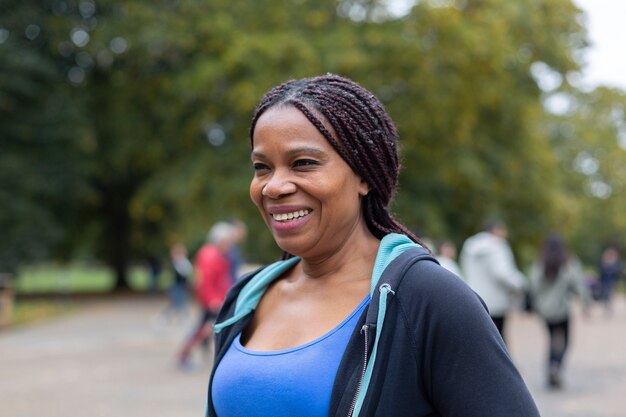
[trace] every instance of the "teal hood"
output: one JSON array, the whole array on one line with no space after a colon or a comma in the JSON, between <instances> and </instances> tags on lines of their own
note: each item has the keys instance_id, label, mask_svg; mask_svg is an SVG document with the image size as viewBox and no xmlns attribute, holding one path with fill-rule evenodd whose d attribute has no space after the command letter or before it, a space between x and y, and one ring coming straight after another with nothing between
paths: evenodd
<instances>
[{"instance_id":1,"label":"teal hood","mask_svg":"<svg viewBox=\"0 0 626 417\"><path fill-rule=\"evenodd\" d=\"M287 260L276 262L268 266L256 274L241 290L237 298L234 315L226 320L215 324L215 330L218 334L222 329L231 325L255 310L264 293L270 284L284 273L295 265L301 260L298 256ZM385 236L381 241L377 254L371 278L370 296L373 296L378 282L384 271L391 262L408 249L420 247L406 236L401 234L392 233Z\"/></svg>"}]
</instances>

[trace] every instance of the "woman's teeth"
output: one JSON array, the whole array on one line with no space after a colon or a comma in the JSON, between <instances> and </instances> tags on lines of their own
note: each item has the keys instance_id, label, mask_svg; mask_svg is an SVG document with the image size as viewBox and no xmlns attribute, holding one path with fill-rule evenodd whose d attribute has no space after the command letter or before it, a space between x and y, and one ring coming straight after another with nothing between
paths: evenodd
<instances>
[{"instance_id":1,"label":"woman's teeth","mask_svg":"<svg viewBox=\"0 0 626 417\"><path fill-rule=\"evenodd\" d=\"M309 210L298 210L300 211L296 211L288 213L283 213L277 214L279 213L272 214L273 219L280 222L283 222L300 218L305 216L309 214Z\"/></svg>"}]
</instances>

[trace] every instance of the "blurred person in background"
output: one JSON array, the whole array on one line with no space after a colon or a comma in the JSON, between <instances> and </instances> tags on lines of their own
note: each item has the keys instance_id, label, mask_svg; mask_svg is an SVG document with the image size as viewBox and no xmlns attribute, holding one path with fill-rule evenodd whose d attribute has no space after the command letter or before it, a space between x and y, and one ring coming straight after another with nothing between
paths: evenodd
<instances>
[{"instance_id":1,"label":"blurred person in background","mask_svg":"<svg viewBox=\"0 0 626 417\"><path fill-rule=\"evenodd\" d=\"M614 290L619 280L623 268L619 252L615 246L608 246L602 253L599 266L600 301L604 304L606 313L611 315L612 311L612 298Z\"/></svg>"},{"instance_id":2,"label":"blurred person in background","mask_svg":"<svg viewBox=\"0 0 626 417\"><path fill-rule=\"evenodd\" d=\"M213 335L212 323L215 319L231 285L230 263L228 255L235 241L235 231L233 225L227 222L219 222L212 227L208 234L207 243L200 248L195 259L195 267L196 281L195 286L196 296L201 308L201 317L195 329L185 343L179 355L179 366L185 370L193 368L191 361L191 355L194 349Z\"/></svg>"},{"instance_id":3,"label":"blurred person in background","mask_svg":"<svg viewBox=\"0 0 626 417\"><path fill-rule=\"evenodd\" d=\"M148 291L154 294L159 291L161 274L162 271L160 259L154 255L150 255L147 257L148 271Z\"/></svg>"},{"instance_id":4,"label":"blurred person in background","mask_svg":"<svg viewBox=\"0 0 626 417\"><path fill-rule=\"evenodd\" d=\"M457 256L457 251L456 247L452 241L446 240L442 240L437 246L437 251L436 258L440 265L453 273L458 276L462 278L462 274L459 266L456 260Z\"/></svg>"},{"instance_id":5,"label":"blurred person in background","mask_svg":"<svg viewBox=\"0 0 626 417\"><path fill-rule=\"evenodd\" d=\"M170 249L170 260L173 273L173 281L169 291L172 312L179 316L186 316L188 304L188 285L193 273L193 266L188 258L186 246L181 243L175 243Z\"/></svg>"},{"instance_id":6,"label":"blurred person in background","mask_svg":"<svg viewBox=\"0 0 626 417\"><path fill-rule=\"evenodd\" d=\"M507 353L506 348L478 296L463 282L438 264L418 239L389 212L399 175L398 132L377 97L348 78L329 74L319 77L289 81L269 91L254 114L250 132L254 173L250 186L250 196L278 246L284 251L282 260L244 276L229 294L216 323L216 356L208 388L207 416L232 417L412 416L471 417L500 416L535 417L539 415L530 394Z\"/></svg>"},{"instance_id":7,"label":"blurred person in background","mask_svg":"<svg viewBox=\"0 0 626 417\"><path fill-rule=\"evenodd\" d=\"M460 255L460 264L463 276L468 284L484 301L487 306L491 317L504 340L505 324L507 314L517 303L528 286L526 278L516 265L512 251L507 240L508 230L505 224L498 219L490 219L485 222L484 230L466 240L463 245Z\"/></svg>"},{"instance_id":8,"label":"blurred person in background","mask_svg":"<svg viewBox=\"0 0 626 417\"><path fill-rule=\"evenodd\" d=\"M169 302L165 309L154 317L153 323L156 328L161 327L174 319L179 320L188 317L188 284L193 273L193 266L187 256L187 248L181 243L176 243L170 247L170 261L173 279L171 284L168 290Z\"/></svg>"},{"instance_id":9,"label":"blurred person in background","mask_svg":"<svg viewBox=\"0 0 626 417\"><path fill-rule=\"evenodd\" d=\"M562 236L557 233L551 233L546 238L538 258L532 266L530 280L533 310L544 320L549 333L549 350L547 366L547 379L549 387L559 389L562 385L561 374L563 359L568 349L570 321L570 299L573 294L577 294L582 300L585 313L592 302L590 291L585 284L585 276L580 262L576 256L570 253Z\"/></svg>"},{"instance_id":10,"label":"blurred person in background","mask_svg":"<svg viewBox=\"0 0 626 417\"><path fill-rule=\"evenodd\" d=\"M230 220L230 223L233 227L233 244L228 253L229 262L230 262L231 283L235 285L240 275L240 269L244 262L240 247L241 242L244 240L247 234L247 228L244 222L238 219Z\"/></svg>"}]
</instances>

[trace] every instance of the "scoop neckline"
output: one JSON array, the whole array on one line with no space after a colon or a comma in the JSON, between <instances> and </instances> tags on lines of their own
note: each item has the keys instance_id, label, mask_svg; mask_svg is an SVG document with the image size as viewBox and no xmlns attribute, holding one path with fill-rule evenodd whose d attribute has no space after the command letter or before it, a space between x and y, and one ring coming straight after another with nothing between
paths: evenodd
<instances>
[{"instance_id":1,"label":"scoop neckline","mask_svg":"<svg viewBox=\"0 0 626 417\"><path fill-rule=\"evenodd\" d=\"M276 350L261 351L249 349L242 345L241 339L242 332L239 332L236 337L233 344L236 349L245 354L253 356L274 356L287 354L302 350L321 342L330 337L346 325L370 300L370 295L368 294L350 314L336 326L321 336L309 342L294 347Z\"/></svg>"}]
</instances>

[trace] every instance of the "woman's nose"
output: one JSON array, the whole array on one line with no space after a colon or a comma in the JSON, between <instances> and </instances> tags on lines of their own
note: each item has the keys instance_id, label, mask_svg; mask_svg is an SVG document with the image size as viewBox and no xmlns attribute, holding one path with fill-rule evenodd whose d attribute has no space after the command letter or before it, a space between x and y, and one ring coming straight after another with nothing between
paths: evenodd
<instances>
[{"instance_id":1,"label":"woman's nose","mask_svg":"<svg viewBox=\"0 0 626 417\"><path fill-rule=\"evenodd\" d=\"M262 194L267 197L274 199L280 198L295 192L296 186L289 176L289 174L281 170L276 170L273 174L263 187Z\"/></svg>"}]
</instances>

